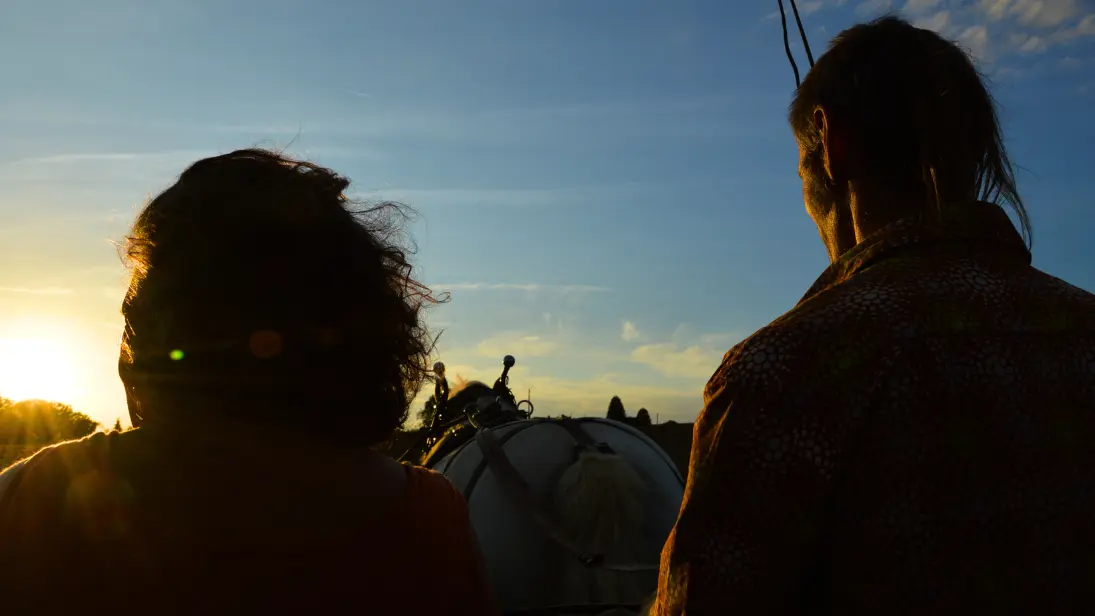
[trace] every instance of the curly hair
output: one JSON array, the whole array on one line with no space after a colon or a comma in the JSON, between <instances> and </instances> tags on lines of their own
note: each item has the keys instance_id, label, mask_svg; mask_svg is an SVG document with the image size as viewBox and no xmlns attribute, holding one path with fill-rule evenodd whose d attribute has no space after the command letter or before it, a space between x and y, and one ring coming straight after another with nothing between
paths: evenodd
<instances>
[{"instance_id":1,"label":"curly hair","mask_svg":"<svg viewBox=\"0 0 1095 616\"><path fill-rule=\"evenodd\" d=\"M263 149L245 149L195 162L174 184L143 207L121 249L133 274L122 309L126 324L118 370L127 391L133 425L159 421L200 421L228 414L260 422L290 424L341 444L368 446L382 441L406 421L408 407L427 374L435 341L423 321L423 309L442 300L413 278L404 228L411 211L398 203L360 204L344 196L350 181L328 169Z\"/></svg>"}]
</instances>

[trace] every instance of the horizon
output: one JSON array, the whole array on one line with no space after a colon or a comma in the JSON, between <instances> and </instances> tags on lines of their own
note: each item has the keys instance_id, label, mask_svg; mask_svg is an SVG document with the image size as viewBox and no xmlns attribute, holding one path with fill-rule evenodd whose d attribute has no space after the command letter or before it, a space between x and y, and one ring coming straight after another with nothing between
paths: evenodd
<instances>
[{"instance_id":1,"label":"horizon","mask_svg":"<svg viewBox=\"0 0 1095 616\"><path fill-rule=\"evenodd\" d=\"M692 422L702 407L702 388L731 347L792 308L830 261L803 204L795 143L785 117L794 87L775 2L727 3L711 0L674 4L639 1L521 3L475 0L457 6L437 0L394 4L106 0L93 5L70 0L17 0L0 26L0 50L15 60L0 68L9 93L0 103L0 310L0 396L57 399L107 426L130 423L117 367L126 272L112 242L119 241L145 199L167 188L187 165L203 157L258 145L328 166L353 181L354 196L405 202L421 213L409 229L417 244L416 278L452 300L427 314L450 379L495 381L506 353L517 357L510 384L515 392L531 391L538 415L603 415L615 395L633 415L641 406L664 421ZM839 31L892 10L965 46L991 81L1005 137L1032 222L1034 266L1086 290L1095 290L1095 261L1086 241L1095 230L1095 190L1090 145L1095 139L1095 2L1088 0L813 0L797 3L816 57ZM808 66L790 14L789 36L801 72ZM411 408L412 417L433 390L427 383Z\"/></svg>"}]
</instances>

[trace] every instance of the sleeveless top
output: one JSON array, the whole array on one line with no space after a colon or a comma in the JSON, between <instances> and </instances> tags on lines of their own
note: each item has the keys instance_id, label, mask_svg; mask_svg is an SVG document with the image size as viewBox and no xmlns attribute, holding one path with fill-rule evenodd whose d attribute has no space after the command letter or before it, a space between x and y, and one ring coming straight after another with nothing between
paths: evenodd
<instances>
[{"instance_id":1,"label":"sleeveless top","mask_svg":"<svg viewBox=\"0 0 1095 616\"><path fill-rule=\"evenodd\" d=\"M279 456L225 439L190 442L143 428L122 433L99 434L50 447L0 473L0 594L5 613L158 613L263 613L496 614L463 497L443 476L433 471L369 457L359 470L356 458L336 458L285 449Z\"/></svg>"}]
</instances>

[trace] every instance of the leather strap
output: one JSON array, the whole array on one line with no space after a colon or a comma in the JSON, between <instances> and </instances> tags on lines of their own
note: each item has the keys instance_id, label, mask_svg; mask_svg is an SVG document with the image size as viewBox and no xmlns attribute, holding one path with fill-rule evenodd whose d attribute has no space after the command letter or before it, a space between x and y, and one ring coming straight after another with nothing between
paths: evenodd
<instances>
[{"instance_id":1,"label":"leather strap","mask_svg":"<svg viewBox=\"0 0 1095 616\"><path fill-rule=\"evenodd\" d=\"M578 558L578 560L587 566L616 571L628 572L655 571L659 568L657 564L623 563L625 564L606 563L604 555L585 551L559 528L533 498L531 490L507 456L490 428L481 428L475 437L486 461L502 485L506 494L517 506L525 511L549 538Z\"/></svg>"}]
</instances>

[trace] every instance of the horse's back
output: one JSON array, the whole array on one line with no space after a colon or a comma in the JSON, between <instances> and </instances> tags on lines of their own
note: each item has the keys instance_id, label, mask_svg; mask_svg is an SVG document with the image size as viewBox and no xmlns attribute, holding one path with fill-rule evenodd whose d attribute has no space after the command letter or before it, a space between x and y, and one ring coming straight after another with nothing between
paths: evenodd
<instances>
[{"instance_id":1,"label":"horse's back","mask_svg":"<svg viewBox=\"0 0 1095 616\"><path fill-rule=\"evenodd\" d=\"M559 590L551 582L576 557L551 539L536 522L506 491L501 479L492 470L474 438L441 460L435 467L446 475L466 497L470 516L485 557L490 578L503 609L554 604ZM669 456L648 437L632 427L609 420L585 418L569 420L569 427L581 429L592 441L605 444L628 463L642 479L644 489L641 493L643 538L635 549L636 557L644 563L657 564L661 549L676 520L683 494L684 481ZM543 511L557 510L560 503L553 503L552 498L561 477L576 460L576 437L561 421L535 419L506 424L493 429L493 435Z\"/></svg>"}]
</instances>

